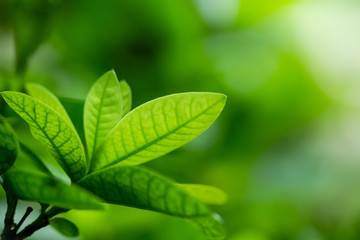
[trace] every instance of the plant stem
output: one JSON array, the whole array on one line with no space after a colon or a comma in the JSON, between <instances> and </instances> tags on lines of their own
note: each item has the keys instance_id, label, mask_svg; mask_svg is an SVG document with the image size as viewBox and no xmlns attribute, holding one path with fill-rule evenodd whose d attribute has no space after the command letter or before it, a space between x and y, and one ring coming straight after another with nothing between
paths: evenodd
<instances>
[{"instance_id":1,"label":"plant stem","mask_svg":"<svg viewBox=\"0 0 360 240\"><path fill-rule=\"evenodd\" d=\"M48 225L49 223L50 218L51 218L60 213L68 211L68 209L64 209L55 207L51 207L47 212L42 211L38 218L32 223L29 225L23 230L18 234L16 236L14 239L17 240L21 240L26 238L30 236L36 231Z\"/></svg>"},{"instance_id":2,"label":"plant stem","mask_svg":"<svg viewBox=\"0 0 360 240\"><path fill-rule=\"evenodd\" d=\"M2 234L1 237L2 240L9 240L14 239L15 234L12 230L12 228L14 225L14 217L17 204L18 200L10 195L8 194L6 194L7 202L7 209L5 218L4 223L4 229Z\"/></svg>"},{"instance_id":3,"label":"plant stem","mask_svg":"<svg viewBox=\"0 0 360 240\"><path fill-rule=\"evenodd\" d=\"M32 207L28 207L24 215L21 219L17 225L12 231L16 234L16 233L19 229L23 223L33 210L33 208Z\"/></svg>"}]
</instances>

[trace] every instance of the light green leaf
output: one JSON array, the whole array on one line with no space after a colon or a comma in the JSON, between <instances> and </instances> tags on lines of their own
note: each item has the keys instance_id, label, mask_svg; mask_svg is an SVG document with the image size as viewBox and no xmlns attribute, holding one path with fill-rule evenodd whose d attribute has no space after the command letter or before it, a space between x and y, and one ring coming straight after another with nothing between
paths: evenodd
<instances>
[{"instance_id":1,"label":"light green leaf","mask_svg":"<svg viewBox=\"0 0 360 240\"><path fill-rule=\"evenodd\" d=\"M17 157L18 153L18 141L16 133L14 131L8 123L0 116L0 174L2 174L6 172L14 163Z\"/></svg>"},{"instance_id":2,"label":"light green leaf","mask_svg":"<svg viewBox=\"0 0 360 240\"><path fill-rule=\"evenodd\" d=\"M162 176L140 167L134 166L114 166L91 174L79 181L80 185L89 190L108 202L161 212L167 214L188 219L197 225L208 237L221 240L224 236L224 230L222 224L214 218L212 212L208 210L206 206L185 191L178 187L176 183Z\"/></svg>"},{"instance_id":3,"label":"light green leaf","mask_svg":"<svg viewBox=\"0 0 360 240\"><path fill-rule=\"evenodd\" d=\"M21 170L10 170L5 174L4 183L4 187L7 192L22 200L35 201L42 203L56 206L67 209L101 209L102 205L99 203L100 199L87 191L76 185L68 185L47 175L37 172L33 172Z\"/></svg>"},{"instance_id":4,"label":"light green leaf","mask_svg":"<svg viewBox=\"0 0 360 240\"><path fill-rule=\"evenodd\" d=\"M135 109L125 116L117 125L108 136L98 152L92 164L90 171L95 171L116 164L120 162L125 165L137 165L161 156L189 142L206 130L216 119L219 115L223 108L226 100L226 96L215 93L183 93L162 97L146 103Z\"/></svg>"},{"instance_id":5,"label":"light green leaf","mask_svg":"<svg viewBox=\"0 0 360 240\"><path fill-rule=\"evenodd\" d=\"M178 186L202 202L206 204L215 205L221 205L226 203L227 201L227 194L222 190L216 187L212 186L203 185L197 184L178 184Z\"/></svg>"},{"instance_id":6,"label":"light green leaf","mask_svg":"<svg viewBox=\"0 0 360 240\"><path fill-rule=\"evenodd\" d=\"M118 80L114 71L112 70L101 76L95 83L91 89L85 101L84 120L85 138L86 136L87 147L90 160L91 159L98 146L102 143L113 127L118 123L122 116L122 97Z\"/></svg>"},{"instance_id":7,"label":"light green leaf","mask_svg":"<svg viewBox=\"0 0 360 240\"><path fill-rule=\"evenodd\" d=\"M22 117L29 125L33 136L41 142L47 147L58 162L73 181L77 181L85 175L87 170L87 165L83 147L80 139L73 127L72 128L65 119L47 105L34 98L24 94L16 92L2 92L1 94L10 107Z\"/></svg>"},{"instance_id":8,"label":"light green leaf","mask_svg":"<svg viewBox=\"0 0 360 240\"><path fill-rule=\"evenodd\" d=\"M122 100L122 117L126 115L131 109L132 103L132 94L131 89L127 82L125 80L121 80L123 81L120 81L120 85Z\"/></svg>"},{"instance_id":9,"label":"light green leaf","mask_svg":"<svg viewBox=\"0 0 360 240\"><path fill-rule=\"evenodd\" d=\"M63 235L67 237L77 237L79 234L79 230L76 225L72 222L64 218L61 218L58 217L51 219L49 222L51 226L52 227L56 230Z\"/></svg>"},{"instance_id":10,"label":"light green leaf","mask_svg":"<svg viewBox=\"0 0 360 240\"><path fill-rule=\"evenodd\" d=\"M26 85L26 89L29 95L37 99L43 103L47 105L57 112L60 115L73 127L73 124L65 109L59 100L54 94L44 87L42 85L34 83L27 83Z\"/></svg>"}]
</instances>

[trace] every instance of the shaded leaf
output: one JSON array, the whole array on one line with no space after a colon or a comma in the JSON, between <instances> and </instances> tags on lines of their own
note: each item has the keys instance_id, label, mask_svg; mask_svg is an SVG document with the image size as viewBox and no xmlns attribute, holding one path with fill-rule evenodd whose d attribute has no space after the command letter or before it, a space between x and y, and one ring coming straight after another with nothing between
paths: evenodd
<instances>
[{"instance_id":1,"label":"shaded leaf","mask_svg":"<svg viewBox=\"0 0 360 240\"><path fill-rule=\"evenodd\" d=\"M0 118L0 174L2 174L6 172L14 163L17 157L18 153L18 142L16 133L14 131L10 125L1 117Z\"/></svg>"},{"instance_id":2,"label":"shaded leaf","mask_svg":"<svg viewBox=\"0 0 360 240\"><path fill-rule=\"evenodd\" d=\"M115 72L112 70L101 76L95 83L91 89L85 101L84 120L85 135L89 157L91 159L95 151L116 124L122 118L122 98L119 84Z\"/></svg>"},{"instance_id":3,"label":"shaded leaf","mask_svg":"<svg viewBox=\"0 0 360 240\"><path fill-rule=\"evenodd\" d=\"M215 219L211 211L204 205L185 191L178 187L176 183L162 176L140 167L134 166L115 166L89 175L79 181L79 184L97 195L108 202L118 204L156 211L179 217L185 218L190 220L194 223L209 237L216 239L222 239L224 236L224 230L221 223Z\"/></svg>"},{"instance_id":4,"label":"shaded leaf","mask_svg":"<svg viewBox=\"0 0 360 240\"><path fill-rule=\"evenodd\" d=\"M19 162L21 167L30 167L33 169L35 169L47 174L50 174L51 176L51 173L47 167L41 159L27 146L24 143L20 142L20 146L21 152L22 153L26 155L24 157L23 155ZM15 166L19 166L16 162ZM21 153L20 156L22 155Z\"/></svg>"},{"instance_id":5,"label":"shaded leaf","mask_svg":"<svg viewBox=\"0 0 360 240\"><path fill-rule=\"evenodd\" d=\"M103 207L99 203L99 199L89 192L76 185L67 185L61 181L41 173L21 170L12 170L5 173L4 186L7 192L22 200L35 201L42 203L56 206L67 209L100 209Z\"/></svg>"},{"instance_id":6,"label":"shaded leaf","mask_svg":"<svg viewBox=\"0 0 360 240\"><path fill-rule=\"evenodd\" d=\"M72 222L64 218L62 218L56 217L58 218L54 218L49 221L51 226L52 227L56 230L63 235L67 237L77 237L79 234L79 230L76 225Z\"/></svg>"},{"instance_id":7,"label":"shaded leaf","mask_svg":"<svg viewBox=\"0 0 360 240\"><path fill-rule=\"evenodd\" d=\"M120 81L120 85L122 100L122 117L126 115L131 109L132 103L132 96L131 89L127 82L125 80L121 80L123 81Z\"/></svg>"},{"instance_id":8,"label":"shaded leaf","mask_svg":"<svg viewBox=\"0 0 360 240\"><path fill-rule=\"evenodd\" d=\"M221 205L226 203L227 201L227 194L222 190L216 187L212 186L203 185L197 184L178 184L178 186L202 202L206 204L217 205Z\"/></svg>"},{"instance_id":9,"label":"shaded leaf","mask_svg":"<svg viewBox=\"0 0 360 240\"><path fill-rule=\"evenodd\" d=\"M161 156L189 142L206 130L216 119L219 115L223 108L226 100L226 96L215 93L183 93L166 96L156 99L146 103L135 109L128 114L119 122L106 139L103 146L99 150L91 166L91 172L100 169L116 164L120 162L125 165L137 165Z\"/></svg>"},{"instance_id":10,"label":"shaded leaf","mask_svg":"<svg viewBox=\"0 0 360 240\"><path fill-rule=\"evenodd\" d=\"M59 99L63 105L66 111L70 117L75 127L75 128L83 143L84 146L85 144L84 123L84 100L69 98L64 97L60 97Z\"/></svg>"},{"instance_id":11,"label":"shaded leaf","mask_svg":"<svg viewBox=\"0 0 360 240\"><path fill-rule=\"evenodd\" d=\"M63 106L59 100L54 94L44 87L42 85L34 83L30 83L26 84L26 89L29 95L37 99L50 107L67 121L68 121L69 125L73 126L73 124L68 114Z\"/></svg>"},{"instance_id":12,"label":"shaded leaf","mask_svg":"<svg viewBox=\"0 0 360 240\"><path fill-rule=\"evenodd\" d=\"M1 94L10 107L22 117L29 125L33 136L41 142L47 147L58 162L73 181L79 180L81 178L86 174L87 166L83 147L79 137L73 127L71 127L67 121L51 108L47 105L34 98L24 94L16 92L2 92Z\"/></svg>"}]
</instances>

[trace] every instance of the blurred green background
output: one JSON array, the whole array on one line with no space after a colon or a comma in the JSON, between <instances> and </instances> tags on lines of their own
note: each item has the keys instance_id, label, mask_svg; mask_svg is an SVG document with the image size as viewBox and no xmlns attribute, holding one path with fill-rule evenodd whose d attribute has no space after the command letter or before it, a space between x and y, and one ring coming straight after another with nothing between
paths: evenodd
<instances>
[{"instance_id":1,"label":"blurred green background","mask_svg":"<svg viewBox=\"0 0 360 240\"><path fill-rule=\"evenodd\" d=\"M122 1L109 0L0 0L0 90L17 88L20 77L43 84L61 97L83 99L94 81L107 70L114 68L119 78L125 78L132 88L134 107L154 98L168 94L187 91L213 91L228 95L228 102L222 114L215 124L196 140L180 149L157 160L147 163L149 167L182 183L198 183L218 186L228 192L229 200L226 205L212 208L225 220L229 240L254 240L283 239L310 240L333 239L360 239L360 2L356 0L145 0ZM65 214L79 226L82 239L169 240L206 239L183 220L156 213L125 207L108 205L106 211L72 211ZM30 138L26 125L20 123L15 125L21 139L40 152L41 146ZM35 234L32 239L65 239L49 227ZM80 113L68 103L68 107L76 118ZM4 192L2 198L0 214L4 212ZM22 203L23 210L29 203ZM45 151L45 159L51 160Z\"/></svg>"}]
</instances>

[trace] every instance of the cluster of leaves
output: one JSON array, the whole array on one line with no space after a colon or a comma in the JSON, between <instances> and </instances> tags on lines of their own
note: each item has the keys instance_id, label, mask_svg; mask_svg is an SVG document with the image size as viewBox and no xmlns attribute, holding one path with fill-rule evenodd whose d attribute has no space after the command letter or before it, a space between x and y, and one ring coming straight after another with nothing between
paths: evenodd
<instances>
[{"instance_id":1,"label":"cluster of leaves","mask_svg":"<svg viewBox=\"0 0 360 240\"><path fill-rule=\"evenodd\" d=\"M207 236L213 239L224 239L224 230L220 218L208 209L205 204L222 204L226 199L226 195L219 189L208 186L189 184L178 184L168 178L139 165L159 157L189 142L206 130L218 117L224 106L226 99L225 95L214 93L183 93L166 96L148 102L131 111L131 89L125 81L119 82L114 71L109 71L99 78L92 87L85 101L84 116L84 128L86 144L83 144L67 112L57 97L39 84L27 84L26 88L27 94L11 91L1 92L2 97L15 112L29 124L32 135L46 147L71 179L71 185L57 179L54 175L36 155L23 145L20 149L29 153L37 161L33 168L12 167L18 153L18 142L15 133L4 120L0 118L0 172L3 178L3 185L8 197L8 211L12 204L9 199L35 201L41 203L42 209L40 217L18 234L19 223L15 229L8 227L7 231L21 240L37 230L49 224L67 236L76 236L78 232L75 225L63 218L52 218L57 214L72 209L101 209L103 202L129 206L156 211L189 220Z\"/></svg>"}]
</instances>

